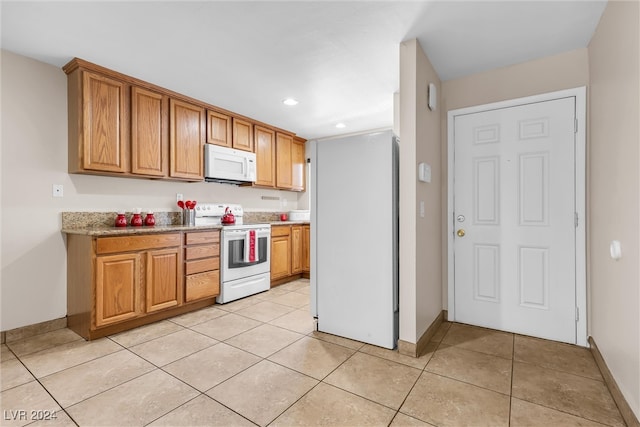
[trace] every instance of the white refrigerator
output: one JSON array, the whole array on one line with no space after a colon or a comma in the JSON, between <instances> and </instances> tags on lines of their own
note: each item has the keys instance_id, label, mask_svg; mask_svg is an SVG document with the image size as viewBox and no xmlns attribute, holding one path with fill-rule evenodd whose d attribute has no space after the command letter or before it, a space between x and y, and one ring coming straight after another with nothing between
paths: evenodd
<instances>
[{"instance_id":1,"label":"white refrigerator","mask_svg":"<svg viewBox=\"0 0 640 427\"><path fill-rule=\"evenodd\" d=\"M317 319L317 327L320 331L392 349L396 346L398 338L398 143L391 130L369 134L337 138L312 142L310 155L311 177L311 312Z\"/></svg>"}]
</instances>

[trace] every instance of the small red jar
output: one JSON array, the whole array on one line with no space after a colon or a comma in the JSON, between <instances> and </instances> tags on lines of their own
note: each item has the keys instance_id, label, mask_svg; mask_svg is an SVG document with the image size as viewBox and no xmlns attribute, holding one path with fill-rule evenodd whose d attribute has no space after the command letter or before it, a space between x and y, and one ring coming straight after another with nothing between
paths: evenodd
<instances>
[{"instance_id":1,"label":"small red jar","mask_svg":"<svg viewBox=\"0 0 640 427\"><path fill-rule=\"evenodd\" d=\"M145 226L154 226L155 224L155 220L154 213L152 212L148 212L145 218L144 223Z\"/></svg>"},{"instance_id":2,"label":"small red jar","mask_svg":"<svg viewBox=\"0 0 640 427\"><path fill-rule=\"evenodd\" d=\"M141 226L143 225L143 221L140 213L134 213L132 217L130 222L131 226Z\"/></svg>"},{"instance_id":3,"label":"small red jar","mask_svg":"<svg viewBox=\"0 0 640 427\"><path fill-rule=\"evenodd\" d=\"M124 212L118 212L117 215L115 222L115 226L118 227L126 227L127 225L127 221Z\"/></svg>"}]
</instances>

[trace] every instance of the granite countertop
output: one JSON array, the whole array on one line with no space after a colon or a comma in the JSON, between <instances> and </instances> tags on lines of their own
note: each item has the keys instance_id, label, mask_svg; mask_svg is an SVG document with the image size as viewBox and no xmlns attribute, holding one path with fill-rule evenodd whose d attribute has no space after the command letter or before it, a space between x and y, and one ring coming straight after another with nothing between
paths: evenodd
<instances>
[{"instance_id":1,"label":"granite countertop","mask_svg":"<svg viewBox=\"0 0 640 427\"><path fill-rule=\"evenodd\" d=\"M309 225L311 221L292 221L286 220L288 221L274 221L270 222L271 226L284 225Z\"/></svg>"},{"instance_id":2,"label":"granite countertop","mask_svg":"<svg viewBox=\"0 0 640 427\"><path fill-rule=\"evenodd\" d=\"M188 231L200 231L207 230L220 229L224 226L218 225L192 226L173 225L161 225L157 226L148 226L134 227L130 226L124 227L93 226L74 228L64 228L60 231L67 234L76 234L94 236L109 236L128 235L145 234L162 233Z\"/></svg>"},{"instance_id":3,"label":"granite countertop","mask_svg":"<svg viewBox=\"0 0 640 427\"><path fill-rule=\"evenodd\" d=\"M180 223L182 218L179 212L155 212L156 225L151 227L147 226L135 227L130 226L124 227L114 227L115 212L62 212L62 233L95 236L111 236L145 234L223 229L224 225L185 226ZM244 224L297 225L309 224L309 221L280 221L277 214L271 213L250 213L245 216ZM131 213L126 213L128 219Z\"/></svg>"},{"instance_id":4,"label":"granite countertop","mask_svg":"<svg viewBox=\"0 0 640 427\"><path fill-rule=\"evenodd\" d=\"M74 234L94 236L111 236L126 235L147 234L172 232L193 231L199 231L225 228L223 225L184 226L182 225L163 225L148 227L149 226L134 227L130 226L124 227L112 227L99 225L97 226L92 226L73 228L64 228L60 231L67 234ZM273 226L284 225L308 225L309 221L272 221L267 223ZM264 224L264 222L254 224Z\"/></svg>"}]
</instances>

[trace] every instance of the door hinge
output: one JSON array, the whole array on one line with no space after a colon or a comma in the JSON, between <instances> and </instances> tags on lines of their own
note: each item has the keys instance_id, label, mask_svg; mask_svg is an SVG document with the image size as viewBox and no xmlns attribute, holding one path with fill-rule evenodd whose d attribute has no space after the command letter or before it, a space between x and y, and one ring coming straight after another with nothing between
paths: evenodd
<instances>
[{"instance_id":1,"label":"door hinge","mask_svg":"<svg viewBox=\"0 0 640 427\"><path fill-rule=\"evenodd\" d=\"M580 308L576 307L575 318L576 322L580 321L579 320L579 309Z\"/></svg>"},{"instance_id":2,"label":"door hinge","mask_svg":"<svg viewBox=\"0 0 640 427\"><path fill-rule=\"evenodd\" d=\"M578 131L578 120L576 117L574 120L574 133L577 133Z\"/></svg>"},{"instance_id":3,"label":"door hinge","mask_svg":"<svg viewBox=\"0 0 640 427\"><path fill-rule=\"evenodd\" d=\"M576 228L578 227L579 223L579 217L577 212L574 212L574 224Z\"/></svg>"}]
</instances>

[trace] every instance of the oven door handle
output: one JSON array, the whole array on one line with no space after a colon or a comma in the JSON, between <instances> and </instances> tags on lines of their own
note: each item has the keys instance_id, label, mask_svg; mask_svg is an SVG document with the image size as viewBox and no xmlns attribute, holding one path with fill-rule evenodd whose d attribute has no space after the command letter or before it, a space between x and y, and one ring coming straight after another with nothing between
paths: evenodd
<instances>
[{"instance_id":1,"label":"oven door handle","mask_svg":"<svg viewBox=\"0 0 640 427\"><path fill-rule=\"evenodd\" d=\"M243 239L246 235L246 231L250 230L235 230L233 231L226 231L222 239L230 240L234 240ZM270 230L256 230L256 238L266 237L270 237Z\"/></svg>"}]
</instances>

